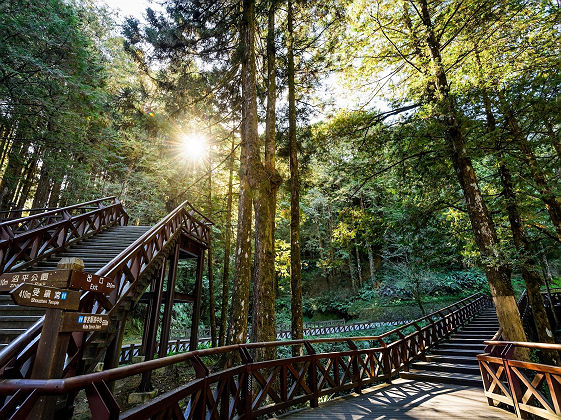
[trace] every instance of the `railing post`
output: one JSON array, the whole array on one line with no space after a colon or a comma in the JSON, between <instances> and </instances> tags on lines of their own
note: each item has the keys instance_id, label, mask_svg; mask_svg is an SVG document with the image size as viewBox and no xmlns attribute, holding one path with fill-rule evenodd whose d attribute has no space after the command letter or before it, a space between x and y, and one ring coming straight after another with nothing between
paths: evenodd
<instances>
[{"instance_id":1,"label":"railing post","mask_svg":"<svg viewBox=\"0 0 561 420\"><path fill-rule=\"evenodd\" d=\"M391 384L392 370L391 360L390 357L389 352L389 348L382 338L377 339L382 347L382 367L384 374L386 377L386 383Z\"/></svg>"},{"instance_id":2,"label":"railing post","mask_svg":"<svg viewBox=\"0 0 561 420\"><path fill-rule=\"evenodd\" d=\"M310 360L310 364L308 368L308 386L312 392L312 395L310 401L310 407L318 407L319 403L316 362L316 352L307 340L303 342L308 355L308 359Z\"/></svg>"},{"instance_id":3,"label":"railing post","mask_svg":"<svg viewBox=\"0 0 561 420\"><path fill-rule=\"evenodd\" d=\"M206 403L208 388L208 384L206 379L209 374L209 369L205 365L198 355L194 355L192 359L192 364L195 371L196 377L199 379L205 379L201 382L202 386L198 400L191 407L193 414L192 418L197 419L204 419L206 416Z\"/></svg>"},{"instance_id":4,"label":"railing post","mask_svg":"<svg viewBox=\"0 0 561 420\"><path fill-rule=\"evenodd\" d=\"M361 393L361 378L360 369L358 361L358 357L360 357L357 346L355 344L352 340L347 340L348 347L353 351L353 355L351 357L352 373L353 382L357 383L357 385L354 389L356 393Z\"/></svg>"},{"instance_id":5,"label":"railing post","mask_svg":"<svg viewBox=\"0 0 561 420\"><path fill-rule=\"evenodd\" d=\"M240 345L238 348L242 362L244 367L243 378L239 378L240 394L240 403L238 406L238 415L242 417L246 416L251 417L252 409L252 383L251 376L253 359L246 348Z\"/></svg>"},{"instance_id":6,"label":"railing post","mask_svg":"<svg viewBox=\"0 0 561 420\"><path fill-rule=\"evenodd\" d=\"M513 373L510 367L509 360L512 355L514 350L513 346L509 344L505 348L502 352L501 355L505 372L508 379L509 385L514 406L516 413L518 418L529 418L528 414L520 409L519 405L519 401L522 399L523 395L520 385L520 381L518 377Z\"/></svg>"}]
</instances>

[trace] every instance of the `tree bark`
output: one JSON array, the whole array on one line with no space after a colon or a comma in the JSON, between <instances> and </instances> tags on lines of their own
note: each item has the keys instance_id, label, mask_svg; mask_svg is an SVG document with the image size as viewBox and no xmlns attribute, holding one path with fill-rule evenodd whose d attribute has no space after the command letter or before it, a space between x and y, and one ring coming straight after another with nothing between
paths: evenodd
<instances>
[{"instance_id":1,"label":"tree bark","mask_svg":"<svg viewBox=\"0 0 561 420\"><path fill-rule=\"evenodd\" d=\"M293 22L294 18L293 1L289 0L288 5L287 17L288 25L288 73L287 71L288 86L289 126L288 130L290 157L290 201L291 205L290 210L290 243L291 249L290 253L291 283L291 335L292 339L303 339L302 296L301 261L300 236L300 179L298 157L298 149L296 127L296 102L294 48L294 35Z\"/></svg>"},{"instance_id":2,"label":"tree bark","mask_svg":"<svg viewBox=\"0 0 561 420\"><path fill-rule=\"evenodd\" d=\"M546 313L542 294L540 290L541 282L541 278L535 269L537 262L533 256L535 254L532 250L521 221L520 213L511 175L501 151L500 143L495 140L495 147L499 155L498 169L502 188L502 193L504 198L514 243L519 254L522 276L525 283L527 292L538 337L541 342L555 343L551 327ZM483 87L482 92L483 103L486 115L487 127L490 136L494 137L496 128L496 119L493 112L490 98L486 90ZM479 64L479 56L476 48L476 58Z\"/></svg>"},{"instance_id":3,"label":"tree bark","mask_svg":"<svg viewBox=\"0 0 561 420\"><path fill-rule=\"evenodd\" d=\"M224 261L222 277L222 290L221 313L219 339L219 346L223 346L226 341L227 321L229 290L229 278L230 256L232 221L233 181L235 139L234 130L232 136L231 153L228 166L229 166L228 191L227 195L225 236L224 243Z\"/></svg>"},{"instance_id":4,"label":"tree bark","mask_svg":"<svg viewBox=\"0 0 561 420\"><path fill-rule=\"evenodd\" d=\"M270 136L274 133L274 106L269 97L267 108L268 124L265 142L266 156L267 160L264 165L261 160L260 146L257 129L256 67L254 46L255 22L253 13L249 24L250 32L250 38L245 44L250 53L248 80L249 92L251 96L248 111L251 116L250 120L252 144L250 148L250 180L254 195L253 203L255 212L255 266L253 293L252 340L257 342L276 341L276 314L275 310L276 296L275 290L274 241L273 229L274 223L275 192L280 182L280 177L274 167L275 138ZM271 359L275 357L276 349L272 347L256 351L257 359ZM274 5L271 3L269 14L269 31L274 31ZM273 56L267 58L271 66L271 71L268 75L269 83L273 82L275 61ZM274 83L272 93L276 96Z\"/></svg>"},{"instance_id":5,"label":"tree bark","mask_svg":"<svg viewBox=\"0 0 561 420\"><path fill-rule=\"evenodd\" d=\"M0 210L10 210L12 202L14 198L23 167L23 159L22 155L25 154L25 150L23 142L18 140L15 140L8 155L8 161L0 185Z\"/></svg>"},{"instance_id":6,"label":"tree bark","mask_svg":"<svg viewBox=\"0 0 561 420\"><path fill-rule=\"evenodd\" d=\"M240 40L242 47L241 65L242 71L242 110L241 133L240 164L239 177L240 181L238 207L238 216L235 261L230 319L228 329L227 344L238 344L247 342L249 301L251 274L251 260L252 192L250 185L250 149L253 145L253 135L250 121L253 117L250 102L251 79L249 75L250 46L253 42L249 27L253 23L254 3L250 0L244 0L242 7L242 19L240 25Z\"/></svg>"},{"instance_id":7,"label":"tree bark","mask_svg":"<svg viewBox=\"0 0 561 420\"><path fill-rule=\"evenodd\" d=\"M499 322L503 329L503 336L509 341L526 341L526 336L524 332L514 295L510 278L510 269L504 262L500 252L500 246L495 228L483 199L472 163L471 158L468 154L464 136L461 130L457 115L455 104L449 92L449 86L441 55L441 47L438 41L431 20L427 0L420 0L422 21L426 34L426 40L430 53L433 74L436 86L435 100L440 109L440 118L445 124L444 136L449 148L450 156L461 187L463 192L476 243L483 259L485 270L497 312ZM528 352L523 351L516 354L521 357L528 358Z\"/></svg>"},{"instance_id":8,"label":"tree bark","mask_svg":"<svg viewBox=\"0 0 561 420\"><path fill-rule=\"evenodd\" d=\"M541 278L536 270L538 262L534 257L535 253L531 250L530 243L524 231L515 195L510 172L504 161L499 161L499 171L511 229L513 236L515 246L520 255L521 273L526 286L528 296L531 307L537 334L540 342L551 343L555 342L552 331L546 311L542 294L540 290L542 282Z\"/></svg>"},{"instance_id":9,"label":"tree bark","mask_svg":"<svg viewBox=\"0 0 561 420\"><path fill-rule=\"evenodd\" d=\"M360 259L360 254L359 249L357 244L355 242L355 245L354 245L357 263L358 283L358 284L359 289L362 285L362 269Z\"/></svg>"},{"instance_id":10,"label":"tree bark","mask_svg":"<svg viewBox=\"0 0 561 420\"><path fill-rule=\"evenodd\" d=\"M517 146L521 152L524 160L530 171L532 177L535 183L541 199L545 205L556 232L559 241L561 241L561 204L550 187L542 170L538 162L530 144L522 132L516 119L511 107L506 102L503 96L499 95L502 105L505 110L505 118Z\"/></svg>"},{"instance_id":11,"label":"tree bark","mask_svg":"<svg viewBox=\"0 0 561 420\"><path fill-rule=\"evenodd\" d=\"M370 278L372 285L373 288L376 288L375 275L375 267L373 251L372 246L370 243L368 246L369 271L370 269Z\"/></svg>"},{"instance_id":12,"label":"tree bark","mask_svg":"<svg viewBox=\"0 0 561 420\"><path fill-rule=\"evenodd\" d=\"M51 182L51 179L49 175L49 170L47 162L43 160L38 182L33 201L32 208L41 208L45 206L47 202L48 198L49 190Z\"/></svg>"},{"instance_id":13,"label":"tree bark","mask_svg":"<svg viewBox=\"0 0 561 420\"><path fill-rule=\"evenodd\" d=\"M210 246L207 252L208 254L208 267L209 297L209 312L211 336L211 346L216 348L217 344L216 319L215 308L214 286L213 269L213 263L212 242L210 241ZM212 207L212 160L209 158L208 189L208 209L207 209L209 217L212 218L213 211Z\"/></svg>"},{"instance_id":14,"label":"tree bark","mask_svg":"<svg viewBox=\"0 0 561 420\"><path fill-rule=\"evenodd\" d=\"M50 208L54 208L58 206L60 202L60 197L62 186L62 179L60 179L54 178L52 186L49 197L48 205L46 205Z\"/></svg>"},{"instance_id":15,"label":"tree bark","mask_svg":"<svg viewBox=\"0 0 561 420\"><path fill-rule=\"evenodd\" d=\"M349 249L347 254L347 258L350 276L351 282L351 288L353 293L356 293L356 278L354 269L352 261L352 251L353 250Z\"/></svg>"}]
</instances>

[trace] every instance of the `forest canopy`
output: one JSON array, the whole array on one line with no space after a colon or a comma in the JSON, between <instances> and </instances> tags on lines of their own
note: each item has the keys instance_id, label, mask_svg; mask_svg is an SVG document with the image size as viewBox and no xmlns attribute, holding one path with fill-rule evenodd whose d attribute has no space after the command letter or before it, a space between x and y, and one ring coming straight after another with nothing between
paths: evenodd
<instances>
[{"instance_id":1,"label":"forest canopy","mask_svg":"<svg viewBox=\"0 0 561 420\"><path fill-rule=\"evenodd\" d=\"M526 340L515 300L524 287L537 300L544 280L553 281L559 273L561 230L561 7L553 0L346 1L165 0L138 16L120 22L106 5L88 0L0 1L0 215L6 219L115 194L124 204L133 224L152 225L186 199L214 221L214 285L221 344L244 341L250 329L252 340L274 340L276 324L291 324L292 337L302 337L303 319L337 318L356 319L415 317L445 301L479 290L492 294L505 339ZM532 307L540 341L554 341L542 303ZM382 308L393 305L401 308L387 315ZM179 308L174 318L189 322ZM202 320L211 323L210 308Z\"/></svg>"}]
</instances>

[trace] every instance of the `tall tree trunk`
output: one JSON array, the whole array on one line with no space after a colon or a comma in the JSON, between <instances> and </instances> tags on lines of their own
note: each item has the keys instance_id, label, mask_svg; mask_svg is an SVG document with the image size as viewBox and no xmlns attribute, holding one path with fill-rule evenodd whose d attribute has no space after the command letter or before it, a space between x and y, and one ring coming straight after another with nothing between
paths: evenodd
<instances>
[{"instance_id":1,"label":"tall tree trunk","mask_svg":"<svg viewBox=\"0 0 561 420\"><path fill-rule=\"evenodd\" d=\"M526 341L526 336L524 332L510 279L510 268L505 264L500 252L500 245L494 226L483 199L473 167L459 123L454 101L449 91L449 87L441 55L441 47L434 30L429 13L427 0L420 0L422 22L426 32L426 40L430 53L433 75L435 79L437 91L435 97L441 113L440 119L445 123L445 139L449 147L451 160L463 192L476 243L483 258L485 270L497 312L499 322L503 329L503 335L507 340L516 341ZM521 351L516 354L521 357L528 358L529 352Z\"/></svg>"},{"instance_id":2,"label":"tall tree trunk","mask_svg":"<svg viewBox=\"0 0 561 420\"><path fill-rule=\"evenodd\" d=\"M375 288L376 287L375 282L375 269L374 256L372 246L372 244L368 243L367 247L367 251L369 264L370 280L372 284L372 287ZM361 209L364 215L366 215L366 211L364 201L363 194L361 193L360 197L360 201ZM419 52L420 54L420 49L416 48Z\"/></svg>"},{"instance_id":3,"label":"tall tree trunk","mask_svg":"<svg viewBox=\"0 0 561 420\"><path fill-rule=\"evenodd\" d=\"M359 248L357 244L355 242L355 245L354 245L357 263L358 284L359 289L362 285L362 269L361 265Z\"/></svg>"},{"instance_id":4,"label":"tall tree trunk","mask_svg":"<svg viewBox=\"0 0 561 420\"><path fill-rule=\"evenodd\" d=\"M249 304L249 297L251 278L251 233L252 207L257 179L256 174L259 163L259 144L257 126L256 74L255 53L255 0L243 0L242 7L242 15L240 27L241 57L242 117L241 131L242 135L242 143L240 160L240 191L238 207L238 225L234 285L228 339L228 344L242 343L247 340L247 327ZM256 245L256 254L263 250ZM258 218L261 229L261 219L256 217L256 230Z\"/></svg>"},{"instance_id":5,"label":"tall tree trunk","mask_svg":"<svg viewBox=\"0 0 561 420\"><path fill-rule=\"evenodd\" d=\"M239 178L240 182L238 204L238 217L235 256L235 264L233 281L232 300L228 324L227 345L245 343L247 339L247 326L248 318L251 272L251 254L252 250L251 241L252 213L252 196L249 184L248 170L249 166L248 158L247 119L244 102L242 109L240 160ZM248 71L242 65L242 73ZM243 102L247 101L244 96Z\"/></svg>"},{"instance_id":6,"label":"tall tree trunk","mask_svg":"<svg viewBox=\"0 0 561 420\"><path fill-rule=\"evenodd\" d=\"M23 167L23 155L25 155L25 144L21 141L15 140L8 155L8 161L0 185L0 210L9 210L11 207L21 175Z\"/></svg>"},{"instance_id":7,"label":"tall tree trunk","mask_svg":"<svg viewBox=\"0 0 561 420\"><path fill-rule=\"evenodd\" d=\"M49 170L47 162L43 160L38 182L33 201L31 208L41 208L45 206L47 201L51 180L49 174Z\"/></svg>"},{"instance_id":8,"label":"tall tree trunk","mask_svg":"<svg viewBox=\"0 0 561 420\"><path fill-rule=\"evenodd\" d=\"M550 284L552 283L553 279L552 275L545 251L542 244L541 246L540 253L541 253L542 271L545 281L549 303L551 308L555 324L555 328L558 328L560 324L558 317L557 312L554 306L552 296L551 298Z\"/></svg>"},{"instance_id":9,"label":"tall tree trunk","mask_svg":"<svg viewBox=\"0 0 561 420\"><path fill-rule=\"evenodd\" d=\"M267 121L265 141L265 164L261 163L260 147L257 134L256 64L253 40L255 28L254 23L251 24L251 44L246 44L252 55L250 62L250 78L252 89L251 113L253 117L251 121L254 133L254 144L250 152L251 156L250 161L252 175L251 180L254 191L255 229L256 236L255 251L255 272L253 290L252 340L259 342L276 340L276 316L275 305L276 301L275 284L274 224L276 191L280 183L280 177L275 168L275 140L274 136L276 84L274 80L275 62L274 45L268 45L274 38L274 21L275 5L273 1L269 6L268 29L269 33L267 46L268 76L268 86L272 91L268 92L267 113ZM257 351L257 357L261 359L270 359L275 357L276 349L272 347Z\"/></svg>"},{"instance_id":10,"label":"tall tree trunk","mask_svg":"<svg viewBox=\"0 0 561 420\"><path fill-rule=\"evenodd\" d=\"M209 315L210 319L211 341L212 348L217 346L216 316L215 311L214 281L213 274L213 264L212 241L208 251L208 269L209 295ZM209 157L208 188L208 209L207 209L209 217L212 218L213 211L212 200L212 161Z\"/></svg>"},{"instance_id":11,"label":"tall tree trunk","mask_svg":"<svg viewBox=\"0 0 561 420\"><path fill-rule=\"evenodd\" d=\"M376 287L375 276L375 267L373 251L371 243L370 245L369 243L367 248L368 250L369 267L370 273L370 278L372 285L373 289L374 288Z\"/></svg>"},{"instance_id":12,"label":"tall tree trunk","mask_svg":"<svg viewBox=\"0 0 561 420\"><path fill-rule=\"evenodd\" d=\"M60 202L60 197L62 186L62 179L58 179L56 176L53 181L52 187L50 193L48 204L49 209L50 208L54 208L58 206Z\"/></svg>"},{"instance_id":13,"label":"tall tree trunk","mask_svg":"<svg viewBox=\"0 0 561 420\"><path fill-rule=\"evenodd\" d=\"M534 258L535 253L530 248L530 244L526 236L523 228L514 190L510 172L505 163L502 159L499 163L499 171L510 224L515 246L519 253L521 266L521 273L526 286L528 296L539 341L547 343L555 343L551 327L546 313L542 294L540 288L542 281L536 269L538 261Z\"/></svg>"},{"instance_id":14,"label":"tall tree trunk","mask_svg":"<svg viewBox=\"0 0 561 420\"><path fill-rule=\"evenodd\" d=\"M23 178L20 182L22 185L17 202L15 208L19 210L14 216L17 217L21 217L22 214L21 209L23 209L29 197L31 189L34 183L35 179L35 173L37 161L39 159L35 156L31 158L23 175Z\"/></svg>"},{"instance_id":15,"label":"tall tree trunk","mask_svg":"<svg viewBox=\"0 0 561 420\"><path fill-rule=\"evenodd\" d=\"M347 255L348 264L350 277L351 281L351 288L353 293L356 293L356 277L353 264L352 261L353 260L352 255L352 251L353 250L349 249Z\"/></svg>"},{"instance_id":16,"label":"tall tree trunk","mask_svg":"<svg viewBox=\"0 0 561 420\"><path fill-rule=\"evenodd\" d=\"M287 71L288 86L289 126L288 131L290 155L290 201L291 205L290 210L290 243L291 249L290 253L291 297L291 335L292 339L303 339L302 297L301 260L300 237L300 179L298 159L298 149L296 127L296 104L294 51L293 8L293 0L288 0L288 73Z\"/></svg>"},{"instance_id":17,"label":"tall tree trunk","mask_svg":"<svg viewBox=\"0 0 561 420\"><path fill-rule=\"evenodd\" d=\"M521 272L526 288L538 337L541 342L555 343L551 327L545 309L543 298L540 290L541 282L541 278L535 269L537 262L533 255L535 254L531 248L530 243L525 233L522 223L511 174L502 155L500 142L495 139L495 147L499 155L498 170L510 225L514 243L517 250L520 256ZM485 88L482 88L482 96L487 122L487 129L491 137L495 137L496 125L496 119L493 112L490 98ZM476 58L480 67L479 55L476 48Z\"/></svg>"},{"instance_id":18,"label":"tall tree trunk","mask_svg":"<svg viewBox=\"0 0 561 420\"><path fill-rule=\"evenodd\" d=\"M232 211L233 191L233 175L235 155L235 138L234 131L232 131L232 138L231 153L228 166L229 166L228 191L227 196L225 234L224 245L224 261L222 277L222 291L221 312L219 341L219 346L223 346L226 342L227 320L229 292L229 275L230 259Z\"/></svg>"},{"instance_id":19,"label":"tall tree trunk","mask_svg":"<svg viewBox=\"0 0 561 420\"><path fill-rule=\"evenodd\" d=\"M517 146L521 152L524 160L530 171L532 177L540 194L540 198L544 203L555 229L559 241L561 241L561 204L550 187L542 170L538 162L530 144L522 132L512 109L506 102L505 98L501 94L499 95L502 105L505 110L505 118Z\"/></svg>"}]
</instances>

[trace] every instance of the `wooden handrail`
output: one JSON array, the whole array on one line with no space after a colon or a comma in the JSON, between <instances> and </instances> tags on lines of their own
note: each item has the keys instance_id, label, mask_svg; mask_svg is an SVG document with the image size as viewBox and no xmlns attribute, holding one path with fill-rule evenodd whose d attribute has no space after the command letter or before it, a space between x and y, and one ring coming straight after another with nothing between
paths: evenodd
<instances>
[{"instance_id":1,"label":"wooden handrail","mask_svg":"<svg viewBox=\"0 0 561 420\"><path fill-rule=\"evenodd\" d=\"M504 347L509 346L526 348L533 349L561 351L561 344L542 343L536 342L526 342L504 341L500 341L490 340L483 343L490 346L495 346Z\"/></svg>"},{"instance_id":2,"label":"wooden handrail","mask_svg":"<svg viewBox=\"0 0 561 420\"><path fill-rule=\"evenodd\" d=\"M263 342L256 342L223 346L192 351L176 355L169 356L131 365L118 367L113 369L64 379L34 380L23 379L5 380L0 382L0 393L10 390L23 389L40 389L46 392L67 392L96 381L112 381L179 363L198 357L203 357L223 354L242 349L259 349L288 346L298 346L306 344L337 343L352 341L378 341L388 334L385 333L381 335L333 338L300 339L294 340ZM375 347L368 350L380 351L385 347Z\"/></svg>"},{"instance_id":3,"label":"wooden handrail","mask_svg":"<svg viewBox=\"0 0 561 420\"><path fill-rule=\"evenodd\" d=\"M117 418L121 412L106 383L186 361L191 362L196 371L196 378L187 383L127 412L121 414L122 418L146 418L160 415L165 417L172 409L183 411L177 404L181 400L190 399L185 415L190 418L232 418L236 413L241 417L252 418L309 401L312 406L316 406L321 396L366 386L379 381L388 381L403 368L462 325L486 305L484 296L477 296L456 306L456 309L443 316L441 311L435 313L440 318L422 327L418 325L415 331L406 337L402 335L395 341L387 346L380 336L341 338L322 338L310 340L297 340L242 344L199 350L99 372L63 379L40 380L11 379L0 382L0 395L14 395L0 411L7 415L26 416L38 396L71 393L87 388L89 392L96 389L103 392L103 399L89 400L91 413L94 418L102 412ZM301 356L261 361L252 361L249 349L298 346L306 348L306 354ZM241 357L243 363L211 373L202 360L207 357L223 357L228 353ZM317 353L312 344L346 342L349 350L321 353ZM359 349L354 342L373 341L378 343L376 347ZM214 397L207 400L205 394L212 392ZM340 368L347 372L341 376ZM268 395L272 399L265 404ZM281 385L278 389L272 383Z\"/></svg>"},{"instance_id":4,"label":"wooden handrail","mask_svg":"<svg viewBox=\"0 0 561 420\"><path fill-rule=\"evenodd\" d=\"M117 197L113 196L106 197L86 202L64 207L24 217L10 220L0 223L0 227L14 224L42 217L49 216L71 210L88 206L88 205L100 203L104 201L113 200L117 203Z\"/></svg>"},{"instance_id":5,"label":"wooden handrail","mask_svg":"<svg viewBox=\"0 0 561 420\"><path fill-rule=\"evenodd\" d=\"M112 305L110 313L114 313L121 305L128 295L129 290L134 287L147 266L163 249L174 236L186 228L190 224L204 231L199 239L203 242L208 236L209 225L205 224L188 214L184 207L192 205L186 201L171 212L98 271L97 274L115 279L119 289L108 299ZM25 332L0 352L0 370L4 368L40 335L44 317L42 317L33 327ZM93 305L97 298L95 294L86 292L82 294L80 310L86 312L102 313L107 312L102 305Z\"/></svg>"}]
</instances>

